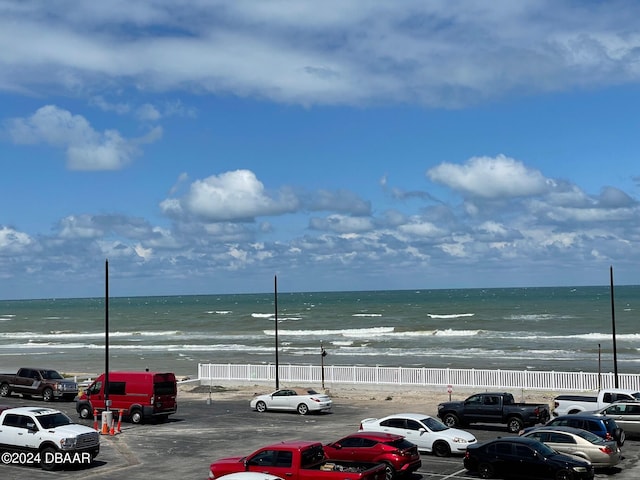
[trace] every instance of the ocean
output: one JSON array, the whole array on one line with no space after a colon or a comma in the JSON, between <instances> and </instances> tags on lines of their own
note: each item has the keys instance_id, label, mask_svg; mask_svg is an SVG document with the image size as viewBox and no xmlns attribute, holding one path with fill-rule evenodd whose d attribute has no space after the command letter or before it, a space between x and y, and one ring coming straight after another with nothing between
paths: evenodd
<instances>
[{"instance_id":1,"label":"ocean","mask_svg":"<svg viewBox=\"0 0 640 480\"><path fill-rule=\"evenodd\" d=\"M275 320L275 293L108 298L109 370L145 369L171 371L184 376L196 376L198 363L274 364L277 344L279 364L318 365L325 349L324 365L363 365L606 372L614 372L613 327L615 322L618 373L637 373L640 357L639 311L640 286L617 286L614 290L613 312L609 285L586 287L508 288L474 289L285 293L277 294L277 324ZM101 373L105 367L106 313L104 298L0 301L0 372L12 372L22 366L42 366L65 372Z\"/></svg>"}]
</instances>

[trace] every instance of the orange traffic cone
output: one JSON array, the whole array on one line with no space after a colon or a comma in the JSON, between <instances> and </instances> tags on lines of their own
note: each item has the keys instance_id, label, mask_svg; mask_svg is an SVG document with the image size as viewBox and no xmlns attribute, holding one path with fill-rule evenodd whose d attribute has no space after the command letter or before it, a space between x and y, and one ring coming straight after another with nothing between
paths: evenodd
<instances>
[{"instance_id":1,"label":"orange traffic cone","mask_svg":"<svg viewBox=\"0 0 640 480\"><path fill-rule=\"evenodd\" d=\"M111 436L115 435L115 429L114 427L115 423L115 419L112 419L111 424L110 432L109 432Z\"/></svg>"},{"instance_id":2,"label":"orange traffic cone","mask_svg":"<svg viewBox=\"0 0 640 480\"><path fill-rule=\"evenodd\" d=\"M120 433L121 433L121 427L123 411L121 408L119 411L119 416L117 426L117 432Z\"/></svg>"},{"instance_id":3,"label":"orange traffic cone","mask_svg":"<svg viewBox=\"0 0 640 480\"><path fill-rule=\"evenodd\" d=\"M103 418L101 434L104 435L108 435L109 432L108 423L106 420L106 416L105 418Z\"/></svg>"},{"instance_id":4,"label":"orange traffic cone","mask_svg":"<svg viewBox=\"0 0 640 480\"><path fill-rule=\"evenodd\" d=\"M93 429L97 431L99 430L98 425L98 413L97 409L94 409L93 414L94 420Z\"/></svg>"}]
</instances>

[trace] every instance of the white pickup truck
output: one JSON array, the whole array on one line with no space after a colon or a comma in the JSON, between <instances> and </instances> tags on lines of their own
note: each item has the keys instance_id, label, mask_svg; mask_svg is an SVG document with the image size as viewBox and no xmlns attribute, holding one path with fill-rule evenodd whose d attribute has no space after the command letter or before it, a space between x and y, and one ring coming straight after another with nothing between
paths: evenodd
<instances>
[{"instance_id":1,"label":"white pickup truck","mask_svg":"<svg viewBox=\"0 0 640 480\"><path fill-rule=\"evenodd\" d=\"M603 408L617 401L640 401L640 391L629 389L602 389L594 396L570 395L561 395L554 398L554 408L552 412L553 416L558 416L568 414L573 414L583 412L589 412Z\"/></svg>"},{"instance_id":2,"label":"white pickup truck","mask_svg":"<svg viewBox=\"0 0 640 480\"><path fill-rule=\"evenodd\" d=\"M53 470L59 466L72 464L89 465L98 454L100 447L100 436L98 432L89 427L75 423L64 413L54 409L41 407L24 407L12 408L0 407L0 436L1 464L37 465L46 470Z\"/></svg>"}]
</instances>

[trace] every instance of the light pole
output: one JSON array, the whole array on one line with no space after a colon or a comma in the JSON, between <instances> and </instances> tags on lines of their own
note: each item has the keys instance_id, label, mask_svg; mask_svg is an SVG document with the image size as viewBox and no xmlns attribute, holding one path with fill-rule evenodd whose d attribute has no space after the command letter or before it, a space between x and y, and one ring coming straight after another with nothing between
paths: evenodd
<instances>
[{"instance_id":1,"label":"light pole","mask_svg":"<svg viewBox=\"0 0 640 480\"><path fill-rule=\"evenodd\" d=\"M325 387L325 381L324 362L324 358L327 354L327 353L323 346L323 342L321 340L320 344L321 354L321 374L322 388L324 391Z\"/></svg>"}]
</instances>

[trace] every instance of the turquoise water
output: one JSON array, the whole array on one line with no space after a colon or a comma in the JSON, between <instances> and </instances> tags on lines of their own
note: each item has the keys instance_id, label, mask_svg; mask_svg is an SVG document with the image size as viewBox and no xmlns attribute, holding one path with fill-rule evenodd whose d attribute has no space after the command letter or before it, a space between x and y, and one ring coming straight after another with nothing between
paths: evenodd
<instances>
[{"instance_id":1,"label":"turquoise water","mask_svg":"<svg viewBox=\"0 0 640 480\"><path fill-rule=\"evenodd\" d=\"M321 344L326 350L325 365L365 365L554 370L559 371L613 371L612 308L609 286L598 287L516 288L348 292L279 293L278 298L277 342L280 364L319 364ZM198 363L274 363L276 343L274 293L258 294L109 298L109 361L111 370L134 369L171 370L183 375L195 375ZM0 370L11 371L26 365L41 365L68 372L100 372L104 369L106 312L104 298L0 301ZM639 319L640 286L617 286L614 298L618 368L620 373L636 373L640 346Z\"/></svg>"}]
</instances>

